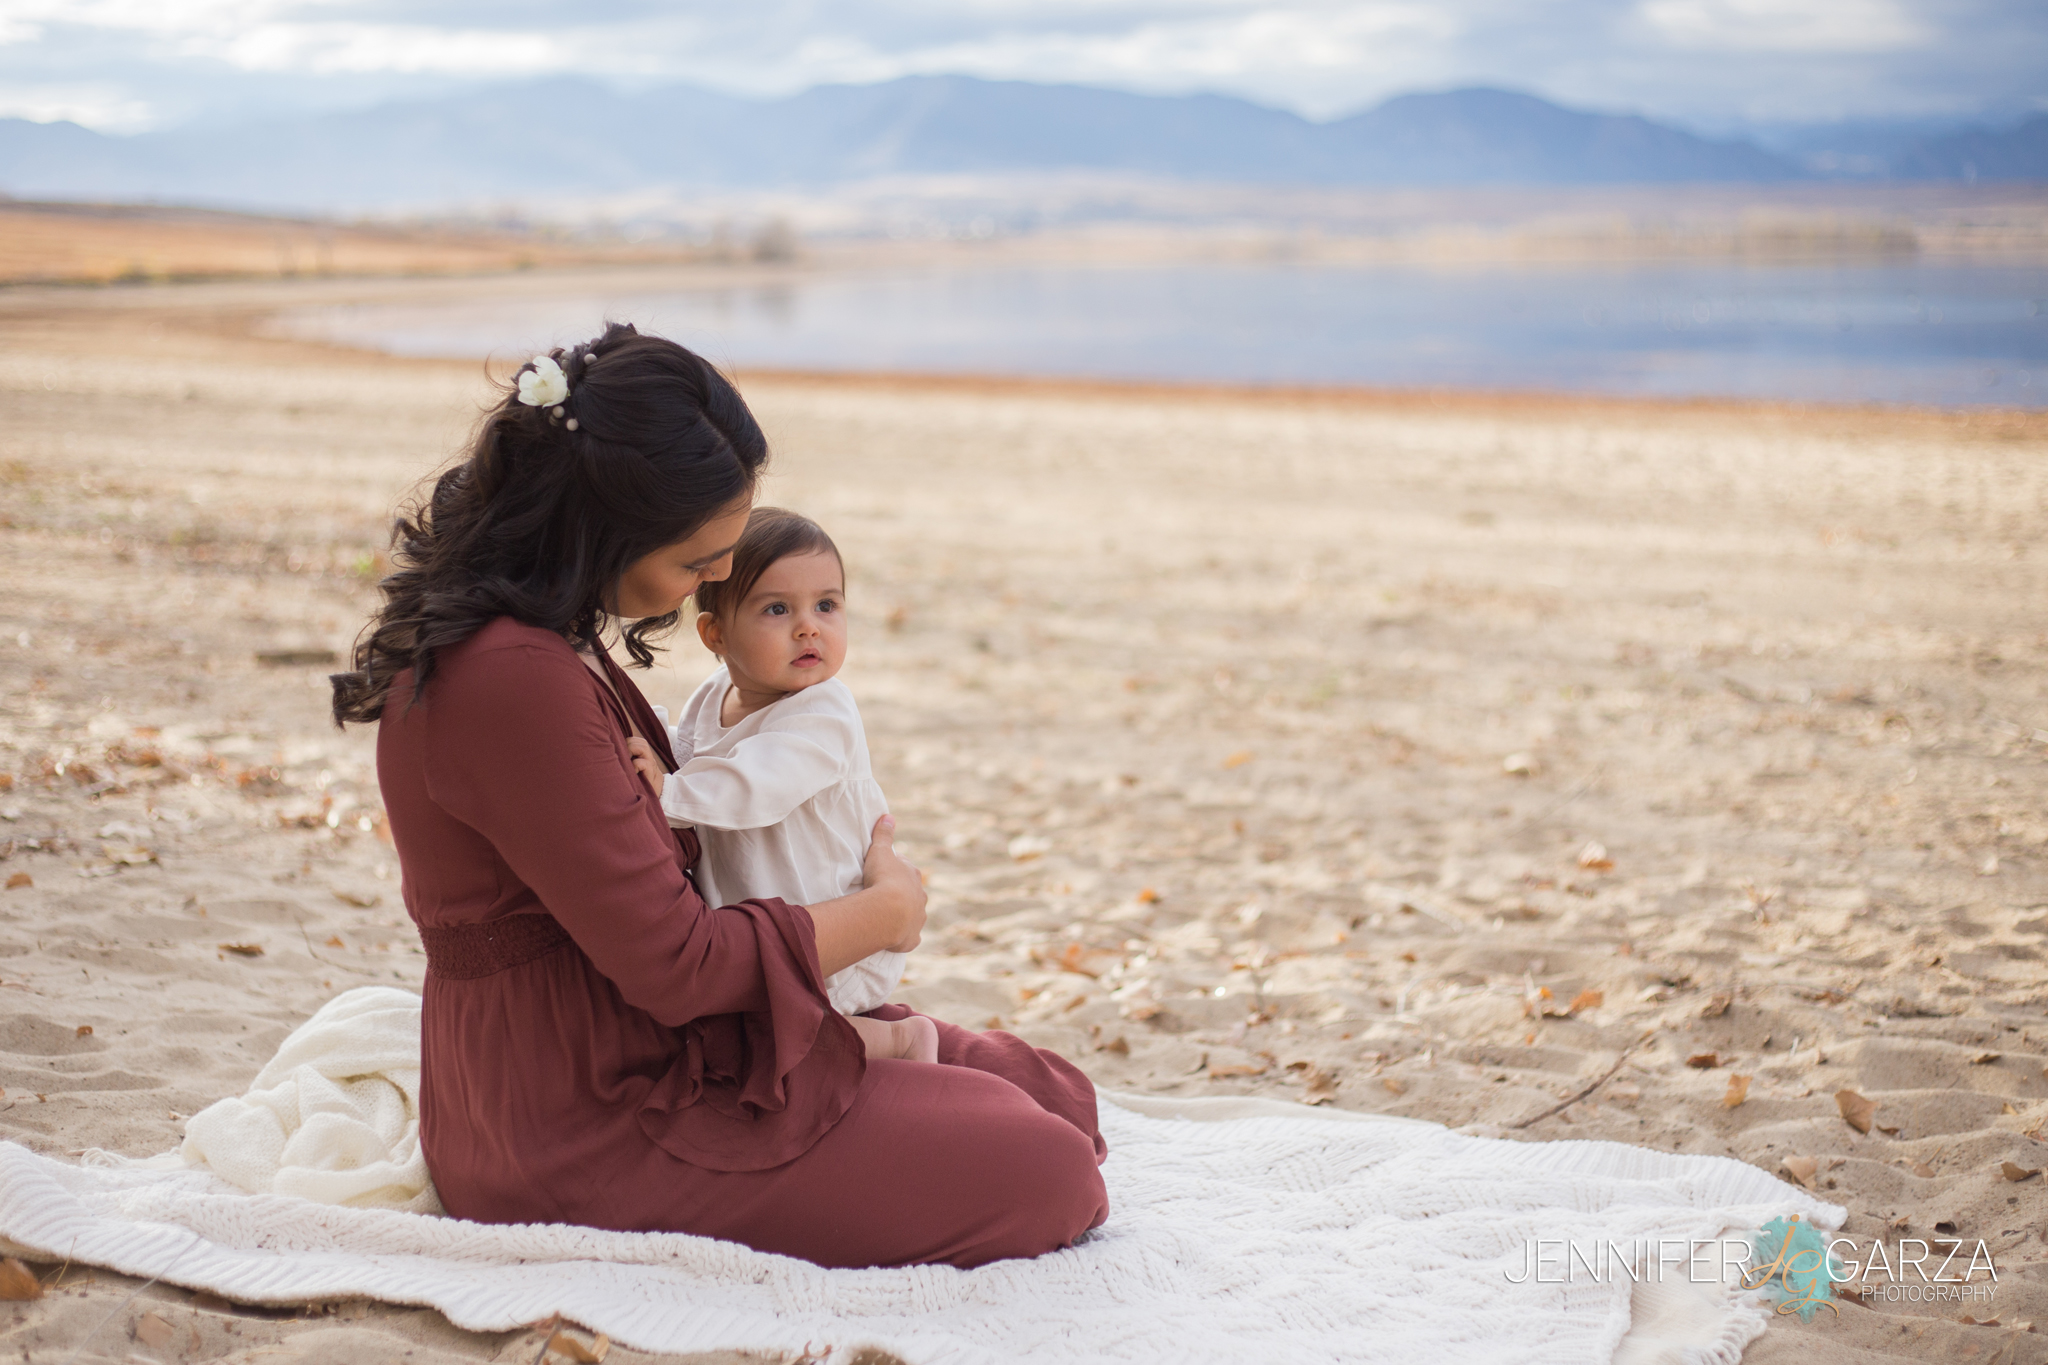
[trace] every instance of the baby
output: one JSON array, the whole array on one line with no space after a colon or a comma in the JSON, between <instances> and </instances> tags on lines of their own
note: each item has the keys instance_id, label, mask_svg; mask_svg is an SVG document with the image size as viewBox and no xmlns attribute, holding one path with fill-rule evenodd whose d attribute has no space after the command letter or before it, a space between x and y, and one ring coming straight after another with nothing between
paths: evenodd
<instances>
[{"instance_id":1,"label":"baby","mask_svg":"<svg viewBox=\"0 0 2048 1365\"><path fill-rule=\"evenodd\" d=\"M793 512L765 507L754 509L733 554L731 575L697 588L699 638L723 662L691 696L670 735L680 770L665 774L651 747L638 738L630 742L635 766L660 797L671 826L696 826L703 850L695 875L700 891L712 906L754 895L770 895L809 905L861 889L863 861L874 825L888 810L884 794L872 776L862 722L853 696L836 678L846 651L844 567L835 545L816 523ZM861 1035L869 1057L937 1061L937 1028L921 1015L890 1023L860 1016L885 1002L904 970L905 954L882 950L827 978L828 997Z\"/></svg>"}]
</instances>

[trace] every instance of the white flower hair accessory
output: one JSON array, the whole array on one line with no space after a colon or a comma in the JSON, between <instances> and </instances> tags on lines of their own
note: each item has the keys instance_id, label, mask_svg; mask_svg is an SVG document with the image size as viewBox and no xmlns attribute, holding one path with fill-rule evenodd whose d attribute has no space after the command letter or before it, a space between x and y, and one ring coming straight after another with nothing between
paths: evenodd
<instances>
[{"instance_id":1,"label":"white flower hair accessory","mask_svg":"<svg viewBox=\"0 0 2048 1365\"><path fill-rule=\"evenodd\" d=\"M569 384L563 369L552 357L541 355L533 358L528 369L523 370L517 377L517 400L527 406L546 407L561 404L569 395Z\"/></svg>"}]
</instances>

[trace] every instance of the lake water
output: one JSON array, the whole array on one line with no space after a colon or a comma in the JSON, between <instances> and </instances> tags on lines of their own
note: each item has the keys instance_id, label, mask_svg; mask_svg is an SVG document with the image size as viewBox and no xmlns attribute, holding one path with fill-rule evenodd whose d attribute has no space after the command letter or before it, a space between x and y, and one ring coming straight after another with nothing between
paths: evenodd
<instances>
[{"instance_id":1,"label":"lake water","mask_svg":"<svg viewBox=\"0 0 2048 1365\"><path fill-rule=\"evenodd\" d=\"M1490 268L1186 265L1151 267L1028 266L795 274L776 284L637 290L551 294L520 288L494 304L372 305L305 310L278 319L282 329L409 356L517 355L590 337L609 316L673 337L734 368L928 372L1264 384L1557 391L1620 395L2006 406L2048 406L2048 266L1909 263L1789 266L1667 262L1653 265Z\"/></svg>"}]
</instances>

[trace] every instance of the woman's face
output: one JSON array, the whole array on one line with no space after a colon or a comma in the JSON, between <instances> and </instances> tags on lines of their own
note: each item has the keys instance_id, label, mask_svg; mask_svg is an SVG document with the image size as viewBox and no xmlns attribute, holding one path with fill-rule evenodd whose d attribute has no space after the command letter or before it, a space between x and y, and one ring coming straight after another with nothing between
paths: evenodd
<instances>
[{"instance_id":1,"label":"woman's face","mask_svg":"<svg viewBox=\"0 0 2048 1365\"><path fill-rule=\"evenodd\" d=\"M663 547L643 556L629 565L618 581L614 614L628 620L658 616L677 611L702 582L722 580L730 575L732 551L746 524L751 507L751 495L729 506L687 539Z\"/></svg>"}]
</instances>

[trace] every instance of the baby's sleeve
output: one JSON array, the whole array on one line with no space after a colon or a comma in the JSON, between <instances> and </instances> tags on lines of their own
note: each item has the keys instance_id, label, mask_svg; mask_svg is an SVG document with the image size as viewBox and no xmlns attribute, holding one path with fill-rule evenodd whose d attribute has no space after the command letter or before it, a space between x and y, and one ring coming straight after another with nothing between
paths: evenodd
<instances>
[{"instance_id":1,"label":"baby's sleeve","mask_svg":"<svg viewBox=\"0 0 2048 1365\"><path fill-rule=\"evenodd\" d=\"M759 731L736 743L728 755L685 758L678 749L679 770L666 776L661 803L671 825L686 824L726 830L753 829L778 824L805 801L847 775L859 735L857 718L845 716L835 707L798 707L769 718Z\"/></svg>"}]
</instances>

